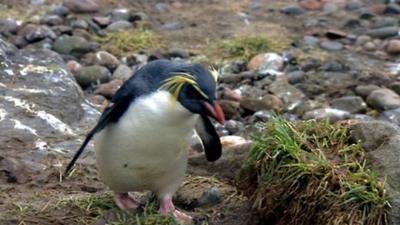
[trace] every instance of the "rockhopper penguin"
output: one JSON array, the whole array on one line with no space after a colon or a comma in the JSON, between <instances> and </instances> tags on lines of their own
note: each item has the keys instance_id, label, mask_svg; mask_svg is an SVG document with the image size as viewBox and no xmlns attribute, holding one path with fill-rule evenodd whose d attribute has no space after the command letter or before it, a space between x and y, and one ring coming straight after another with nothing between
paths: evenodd
<instances>
[{"instance_id":1,"label":"rockhopper penguin","mask_svg":"<svg viewBox=\"0 0 400 225\"><path fill-rule=\"evenodd\" d=\"M95 127L90 131L79 150L66 168L66 175L68 173L90 140L94 137L97 165L102 181L115 192L114 200L120 209L138 208L138 203L128 195L128 192L149 190L155 193L160 201L159 213L164 214L172 213L177 219L184 220L190 219L190 217L177 210L172 202L172 198L182 181L187 167L188 147L190 138L194 133L195 124L200 119L204 132L200 135L205 151L206 158L210 161L216 161L221 155L221 144L219 138L209 117L220 123L224 123L224 115L220 106L216 101L216 89L217 75L216 71L209 71L199 64L186 64L164 60L157 60L148 63L123 84L113 97L101 116Z\"/></svg>"}]
</instances>

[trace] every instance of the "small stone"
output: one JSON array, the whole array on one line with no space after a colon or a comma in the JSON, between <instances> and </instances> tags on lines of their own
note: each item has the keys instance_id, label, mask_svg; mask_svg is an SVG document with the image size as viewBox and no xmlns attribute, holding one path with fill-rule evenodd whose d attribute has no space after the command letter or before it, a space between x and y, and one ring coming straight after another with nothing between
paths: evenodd
<instances>
[{"instance_id":1,"label":"small stone","mask_svg":"<svg viewBox=\"0 0 400 225\"><path fill-rule=\"evenodd\" d=\"M294 6L291 6L281 9L281 12L287 15L301 15L305 13L305 12L302 8Z\"/></svg>"},{"instance_id":2,"label":"small stone","mask_svg":"<svg viewBox=\"0 0 400 225\"><path fill-rule=\"evenodd\" d=\"M363 6L363 3L359 0L351 0L347 2L346 7L347 10L351 10L351 11L359 9Z\"/></svg>"},{"instance_id":3,"label":"small stone","mask_svg":"<svg viewBox=\"0 0 400 225\"><path fill-rule=\"evenodd\" d=\"M384 4L372 4L374 5L370 5L368 8L368 10L372 13L380 15L384 13L386 11L386 7L388 7Z\"/></svg>"},{"instance_id":4,"label":"small stone","mask_svg":"<svg viewBox=\"0 0 400 225\"><path fill-rule=\"evenodd\" d=\"M387 52L391 54L400 54L400 40L394 39L395 40L390 40L387 46Z\"/></svg>"},{"instance_id":5,"label":"small stone","mask_svg":"<svg viewBox=\"0 0 400 225\"><path fill-rule=\"evenodd\" d=\"M253 124L253 123L260 122L266 122L273 118L273 112L268 110L261 110L256 112L250 117L249 122Z\"/></svg>"},{"instance_id":6,"label":"small stone","mask_svg":"<svg viewBox=\"0 0 400 225\"><path fill-rule=\"evenodd\" d=\"M347 33L343 31L335 29L331 29L327 31L325 35L326 35L327 38L334 39L339 39L347 37Z\"/></svg>"},{"instance_id":7,"label":"small stone","mask_svg":"<svg viewBox=\"0 0 400 225\"><path fill-rule=\"evenodd\" d=\"M42 19L41 17L40 23L43 24L51 26L60 25L63 23L63 19L60 16L56 15L50 15L46 16L45 15Z\"/></svg>"},{"instance_id":8,"label":"small stone","mask_svg":"<svg viewBox=\"0 0 400 225\"><path fill-rule=\"evenodd\" d=\"M380 120L387 121L389 122L397 125L400 126L400 108L395 108L397 109L388 110L384 111L380 114L378 119Z\"/></svg>"},{"instance_id":9,"label":"small stone","mask_svg":"<svg viewBox=\"0 0 400 225\"><path fill-rule=\"evenodd\" d=\"M13 34L17 33L20 28L22 23L16 20L12 19L0 19L0 33L5 34L9 33Z\"/></svg>"},{"instance_id":10,"label":"small stone","mask_svg":"<svg viewBox=\"0 0 400 225\"><path fill-rule=\"evenodd\" d=\"M400 95L400 82L398 81L396 82L395 82L391 84L390 84L389 88L395 92Z\"/></svg>"},{"instance_id":11,"label":"small stone","mask_svg":"<svg viewBox=\"0 0 400 225\"><path fill-rule=\"evenodd\" d=\"M269 86L269 91L283 101L285 111L286 110L291 110L295 108L305 97L304 93L300 90L294 86L288 83L285 79L279 79L275 81Z\"/></svg>"},{"instance_id":12,"label":"small stone","mask_svg":"<svg viewBox=\"0 0 400 225\"><path fill-rule=\"evenodd\" d=\"M123 64L120 64L115 70L112 76L113 79L117 79L122 81L124 82L128 80L132 75L133 74L133 70L128 66Z\"/></svg>"},{"instance_id":13,"label":"small stone","mask_svg":"<svg viewBox=\"0 0 400 225\"><path fill-rule=\"evenodd\" d=\"M69 70L72 74L78 74L80 71L82 67L82 65L78 62L74 60L71 60L67 62L67 66Z\"/></svg>"},{"instance_id":14,"label":"small stone","mask_svg":"<svg viewBox=\"0 0 400 225\"><path fill-rule=\"evenodd\" d=\"M338 6L336 4L332 3L327 3L323 5L323 10L324 14L329 15L334 13L338 11Z\"/></svg>"},{"instance_id":15,"label":"small stone","mask_svg":"<svg viewBox=\"0 0 400 225\"><path fill-rule=\"evenodd\" d=\"M379 89L380 87L376 85L370 84L372 85L360 85L355 88L355 92L360 96L363 98L365 98L369 96L373 91Z\"/></svg>"},{"instance_id":16,"label":"small stone","mask_svg":"<svg viewBox=\"0 0 400 225\"><path fill-rule=\"evenodd\" d=\"M358 36L356 40L355 45L361 46L368 42L372 40L373 39L369 36L365 35L362 35Z\"/></svg>"},{"instance_id":17,"label":"small stone","mask_svg":"<svg viewBox=\"0 0 400 225\"><path fill-rule=\"evenodd\" d=\"M332 123L342 120L349 119L350 117L350 113L346 111L336 109L328 108L321 108L323 109L318 109L310 111L305 113L303 117L304 120L308 120L312 119L319 120L328 120Z\"/></svg>"},{"instance_id":18,"label":"small stone","mask_svg":"<svg viewBox=\"0 0 400 225\"><path fill-rule=\"evenodd\" d=\"M372 26L372 28L376 28L391 27L399 25L396 18L388 17L384 17L380 18L377 18L377 19Z\"/></svg>"},{"instance_id":19,"label":"small stone","mask_svg":"<svg viewBox=\"0 0 400 225\"><path fill-rule=\"evenodd\" d=\"M366 104L361 97L355 96L347 96L339 98L333 100L331 103L331 107L333 108L342 110L347 111L353 114L356 113L365 112L367 108L367 106Z\"/></svg>"},{"instance_id":20,"label":"small stone","mask_svg":"<svg viewBox=\"0 0 400 225\"><path fill-rule=\"evenodd\" d=\"M61 54L71 54L76 56L80 56L84 54L92 51L96 49L98 47L97 46L81 37L75 36L61 36L54 42L53 46L53 50Z\"/></svg>"},{"instance_id":21,"label":"small stone","mask_svg":"<svg viewBox=\"0 0 400 225\"><path fill-rule=\"evenodd\" d=\"M320 1L316 0L303 0L299 2L299 5L303 8L309 10L319 10L321 9L323 5Z\"/></svg>"},{"instance_id":22,"label":"small stone","mask_svg":"<svg viewBox=\"0 0 400 225\"><path fill-rule=\"evenodd\" d=\"M114 9L110 11L109 15L111 16L112 22L123 21L130 21L130 15L131 13L129 9L125 8L117 8L119 9Z\"/></svg>"},{"instance_id":23,"label":"small stone","mask_svg":"<svg viewBox=\"0 0 400 225\"><path fill-rule=\"evenodd\" d=\"M31 30L24 36L26 41L30 43L40 41L46 38L54 39L57 37L55 33L49 28L46 26L38 26Z\"/></svg>"},{"instance_id":24,"label":"small stone","mask_svg":"<svg viewBox=\"0 0 400 225\"><path fill-rule=\"evenodd\" d=\"M320 47L323 49L330 51L338 51L343 49L343 45L339 42L333 41L324 41L320 43Z\"/></svg>"},{"instance_id":25,"label":"small stone","mask_svg":"<svg viewBox=\"0 0 400 225\"><path fill-rule=\"evenodd\" d=\"M66 7L62 5L52 5L50 9L50 13L54 15L57 15L62 17L66 17L69 13L69 9Z\"/></svg>"},{"instance_id":26,"label":"small stone","mask_svg":"<svg viewBox=\"0 0 400 225\"><path fill-rule=\"evenodd\" d=\"M185 49L179 48L170 48L167 53L167 56L170 58L183 58L181 59L187 58L189 57L189 53Z\"/></svg>"},{"instance_id":27,"label":"small stone","mask_svg":"<svg viewBox=\"0 0 400 225\"><path fill-rule=\"evenodd\" d=\"M82 29L87 30L89 27L89 25L87 21L82 19L77 19L79 20L73 20L71 23L71 27L75 29Z\"/></svg>"},{"instance_id":28,"label":"small stone","mask_svg":"<svg viewBox=\"0 0 400 225\"><path fill-rule=\"evenodd\" d=\"M375 90L368 96L366 100L368 104L377 109L386 110L394 109L400 107L400 96L393 91L389 89L385 88L381 88L376 90Z\"/></svg>"},{"instance_id":29,"label":"small stone","mask_svg":"<svg viewBox=\"0 0 400 225\"><path fill-rule=\"evenodd\" d=\"M93 21L101 27L104 27L102 28L106 27L111 24L111 18L109 17L105 17L95 16L97 17L93 17Z\"/></svg>"},{"instance_id":30,"label":"small stone","mask_svg":"<svg viewBox=\"0 0 400 225\"><path fill-rule=\"evenodd\" d=\"M317 46L319 44L320 40L319 38L312 36L307 35L305 36L304 36L303 40L306 45Z\"/></svg>"},{"instance_id":31,"label":"small stone","mask_svg":"<svg viewBox=\"0 0 400 225\"><path fill-rule=\"evenodd\" d=\"M284 58L281 56L275 53L262 53L253 57L249 62L247 66L248 70L256 70L260 72L261 73L266 73L269 71L282 71L284 64Z\"/></svg>"},{"instance_id":32,"label":"small stone","mask_svg":"<svg viewBox=\"0 0 400 225\"><path fill-rule=\"evenodd\" d=\"M389 4L388 4L386 8L385 13L390 14L400 14L400 5L399 5L395 3L391 3Z\"/></svg>"},{"instance_id":33,"label":"small stone","mask_svg":"<svg viewBox=\"0 0 400 225\"><path fill-rule=\"evenodd\" d=\"M381 28L371 29L366 32L366 34L374 38L386 38L390 37L395 36L397 35L399 31L399 27L397 26L393 26L389 27L385 27Z\"/></svg>"},{"instance_id":34,"label":"small stone","mask_svg":"<svg viewBox=\"0 0 400 225\"><path fill-rule=\"evenodd\" d=\"M251 111L254 112L262 110L266 110L281 111L283 107L283 104L281 100L277 97L276 96L267 94L261 98L257 98L243 97L240 101L240 106L243 108Z\"/></svg>"},{"instance_id":35,"label":"small stone","mask_svg":"<svg viewBox=\"0 0 400 225\"><path fill-rule=\"evenodd\" d=\"M106 51L97 51L99 52L92 54L90 54L83 60L87 63L85 64L96 65L100 65L106 67L111 71L113 71L119 66L120 62L117 57Z\"/></svg>"},{"instance_id":36,"label":"small stone","mask_svg":"<svg viewBox=\"0 0 400 225\"><path fill-rule=\"evenodd\" d=\"M109 31L113 32L123 30L128 29L133 27L132 23L131 23L127 21L123 21L122 20L114 22L107 26L106 30Z\"/></svg>"},{"instance_id":37,"label":"small stone","mask_svg":"<svg viewBox=\"0 0 400 225\"><path fill-rule=\"evenodd\" d=\"M234 120L229 120L224 124L224 128L229 132L229 135L231 135L235 134L244 129L244 124L238 121Z\"/></svg>"},{"instance_id":38,"label":"small stone","mask_svg":"<svg viewBox=\"0 0 400 225\"><path fill-rule=\"evenodd\" d=\"M199 206L211 206L217 204L222 201L222 194L218 187L211 187L210 189L206 190L198 200Z\"/></svg>"},{"instance_id":39,"label":"small stone","mask_svg":"<svg viewBox=\"0 0 400 225\"><path fill-rule=\"evenodd\" d=\"M93 93L101 95L109 99L114 95L116 91L120 88L123 83L121 80L116 79L111 81L110 82L98 85Z\"/></svg>"},{"instance_id":40,"label":"small stone","mask_svg":"<svg viewBox=\"0 0 400 225\"><path fill-rule=\"evenodd\" d=\"M64 0L63 3L64 6L68 8L71 12L78 13L94 13L98 11L99 11L100 8L96 0Z\"/></svg>"},{"instance_id":41,"label":"small stone","mask_svg":"<svg viewBox=\"0 0 400 225\"><path fill-rule=\"evenodd\" d=\"M167 30L175 31L177 30L181 30L185 27L184 26L181 22L169 22L171 23L167 23L161 26L162 29Z\"/></svg>"},{"instance_id":42,"label":"small stone","mask_svg":"<svg viewBox=\"0 0 400 225\"><path fill-rule=\"evenodd\" d=\"M75 75L76 81L77 79L78 84L85 88L92 84L96 84L108 82L110 79L110 73L108 69L104 67L96 65L92 66L82 67L79 73Z\"/></svg>"},{"instance_id":43,"label":"small stone","mask_svg":"<svg viewBox=\"0 0 400 225\"><path fill-rule=\"evenodd\" d=\"M219 102L224 113L226 119L234 119L240 116L240 112L239 114L240 108L240 103L236 101L228 100L220 100Z\"/></svg>"},{"instance_id":44,"label":"small stone","mask_svg":"<svg viewBox=\"0 0 400 225\"><path fill-rule=\"evenodd\" d=\"M288 82L291 84L294 84L302 82L304 80L305 74L303 71L299 70L291 72L290 71L287 75Z\"/></svg>"},{"instance_id":45,"label":"small stone","mask_svg":"<svg viewBox=\"0 0 400 225\"><path fill-rule=\"evenodd\" d=\"M363 45L364 50L369 51L374 51L378 48L377 47L373 42L368 42L364 44L364 47Z\"/></svg>"},{"instance_id":46,"label":"small stone","mask_svg":"<svg viewBox=\"0 0 400 225\"><path fill-rule=\"evenodd\" d=\"M161 13L163 13L167 11L169 11L169 5L165 3L156 3L158 4L154 4L156 5L154 6L156 10L157 11Z\"/></svg>"}]
</instances>

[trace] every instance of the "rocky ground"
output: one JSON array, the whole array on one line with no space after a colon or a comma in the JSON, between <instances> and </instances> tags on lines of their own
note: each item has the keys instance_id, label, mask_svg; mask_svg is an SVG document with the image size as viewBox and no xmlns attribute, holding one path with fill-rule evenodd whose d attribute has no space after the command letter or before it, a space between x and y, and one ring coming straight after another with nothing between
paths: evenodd
<instances>
[{"instance_id":1,"label":"rocky ground","mask_svg":"<svg viewBox=\"0 0 400 225\"><path fill-rule=\"evenodd\" d=\"M124 81L136 70L149 61L161 58L202 63L220 70L218 95L228 121L225 125L217 127L224 145L224 157L216 163L206 163L195 143L190 150L191 154L189 173L175 199L179 206L195 217L195 224L265 224L267 220L255 208L251 198L237 189L235 178L249 149L252 132L258 122L269 121L276 112L289 121L314 120L328 120L332 123L351 124L352 135L360 140L370 167L379 171L380 177L386 179L391 206L388 215L388 224L400 224L400 151L398 143L400 139L400 3L396 1L374 0L281 0L206 0L202 1L110 0L35 0L12 1L2 0L0 8L0 224L175 224L169 220L152 215L155 206L146 204L143 216L135 217L117 212L111 201L110 193L97 177L92 146L69 178L62 177L63 170L70 157L79 146L86 133L94 124L108 100ZM284 220L275 219L267 224L286 224ZM144 203L152 198L147 195L140 195Z\"/></svg>"}]
</instances>

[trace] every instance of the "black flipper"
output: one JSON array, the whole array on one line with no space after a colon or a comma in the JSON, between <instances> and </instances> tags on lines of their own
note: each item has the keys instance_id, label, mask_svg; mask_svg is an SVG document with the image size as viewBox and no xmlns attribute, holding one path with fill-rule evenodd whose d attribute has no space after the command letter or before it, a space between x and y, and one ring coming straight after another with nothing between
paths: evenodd
<instances>
[{"instance_id":1,"label":"black flipper","mask_svg":"<svg viewBox=\"0 0 400 225\"><path fill-rule=\"evenodd\" d=\"M202 127L201 130L196 129L197 132L203 144L204 149L206 158L209 161L215 161L219 159L221 157L222 153L222 147L219 136L216 131L215 128L208 117L202 115L201 118L202 123Z\"/></svg>"}]
</instances>

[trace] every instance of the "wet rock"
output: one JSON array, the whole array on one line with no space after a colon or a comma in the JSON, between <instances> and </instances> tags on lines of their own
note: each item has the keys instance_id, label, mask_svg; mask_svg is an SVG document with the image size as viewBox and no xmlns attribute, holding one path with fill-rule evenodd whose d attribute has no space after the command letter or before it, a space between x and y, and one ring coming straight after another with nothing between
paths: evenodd
<instances>
[{"instance_id":1,"label":"wet rock","mask_svg":"<svg viewBox=\"0 0 400 225\"><path fill-rule=\"evenodd\" d=\"M381 88L371 92L371 93L367 98L366 100L369 105L377 109L386 110L390 109L394 109L400 107L400 96L393 91L389 89L385 88Z\"/></svg>"},{"instance_id":2,"label":"wet rock","mask_svg":"<svg viewBox=\"0 0 400 225\"><path fill-rule=\"evenodd\" d=\"M104 83L109 81L111 75L108 69L102 66L94 65L95 66L90 66L82 67L79 73L75 75L75 77L79 85L83 87L87 87L92 84L99 84Z\"/></svg>"},{"instance_id":3,"label":"wet rock","mask_svg":"<svg viewBox=\"0 0 400 225\"><path fill-rule=\"evenodd\" d=\"M118 79L110 81L110 82L98 85L94 92L96 94L101 95L109 99L110 99L121 86L124 83L120 80L116 80Z\"/></svg>"},{"instance_id":4,"label":"wet rock","mask_svg":"<svg viewBox=\"0 0 400 225\"><path fill-rule=\"evenodd\" d=\"M184 24L180 22L171 22L169 23L163 24L161 27L162 29L167 30L174 31L178 30L182 30L184 28Z\"/></svg>"},{"instance_id":5,"label":"wet rock","mask_svg":"<svg viewBox=\"0 0 400 225\"><path fill-rule=\"evenodd\" d=\"M50 13L54 15L57 15L62 17L66 17L69 13L69 9L66 7L62 5L52 5L50 8Z\"/></svg>"},{"instance_id":6,"label":"wet rock","mask_svg":"<svg viewBox=\"0 0 400 225\"><path fill-rule=\"evenodd\" d=\"M115 70L112 76L113 79L117 79L122 81L125 82L127 80L132 76L133 72L133 71L130 67L123 64L120 64Z\"/></svg>"},{"instance_id":7,"label":"wet rock","mask_svg":"<svg viewBox=\"0 0 400 225\"><path fill-rule=\"evenodd\" d=\"M331 103L332 108L343 110L349 112L353 114L356 113L365 112L367 108L367 106L366 104L361 97L355 96L346 96L344 97L338 98L333 100Z\"/></svg>"},{"instance_id":8,"label":"wet rock","mask_svg":"<svg viewBox=\"0 0 400 225\"><path fill-rule=\"evenodd\" d=\"M67 36L65 35L60 37L55 41L53 46L53 50L61 54L70 54L78 57L82 55L90 52L95 50L98 46L93 43L89 42L85 39L81 37L75 36Z\"/></svg>"},{"instance_id":9,"label":"wet rock","mask_svg":"<svg viewBox=\"0 0 400 225\"><path fill-rule=\"evenodd\" d=\"M387 52L391 54L400 54L400 40L390 40L387 46Z\"/></svg>"},{"instance_id":10,"label":"wet rock","mask_svg":"<svg viewBox=\"0 0 400 225\"><path fill-rule=\"evenodd\" d=\"M232 119L236 118L240 115L239 110L240 112L240 103L236 101L228 100L220 100L219 102L224 112L226 119Z\"/></svg>"},{"instance_id":11,"label":"wet rock","mask_svg":"<svg viewBox=\"0 0 400 225\"><path fill-rule=\"evenodd\" d=\"M63 3L64 6L68 8L71 12L78 13L94 13L98 11L99 11L100 8L96 0L64 0Z\"/></svg>"},{"instance_id":12,"label":"wet rock","mask_svg":"<svg viewBox=\"0 0 400 225\"><path fill-rule=\"evenodd\" d=\"M286 80L282 79L279 79L275 81L269 86L269 91L279 98L280 99L281 99L284 105L284 109L289 110L291 110L305 98L305 96L302 91L301 91L294 86L289 84Z\"/></svg>"},{"instance_id":13,"label":"wet rock","mask_svg":"<svg viewBox=\"0 0 400 225\"><path fill-rule=\"evenodd\" d=\"M294 71L287 74L287 77L288 81L290 84L294 84L302 82L304 80L305 74L303 71L299 70L295 71Z\"/></svg>"},{"instance_id":14,"label":"wet rock","mask_svg":"<svg viewBox=\"0 0 400 225\"><path fill-rule=\"evenodd\" d=\"M377 119L389 122L397 125L400 126L400 108L395 108L397 109L383 111L379 116L379 118Z\"/></svg>"},{"instance_id":15,"label":"wet rock","mask_svg":"<svg viewBox=\"0 0 400 225\"><path fill-rule=\"evenodd\" d=\"M318 109L307 112L303 115L303 119L306 120L314 119L317 120L327 120L331 122L332 123L342 120L349 119L351 114L349 112L337 109L327 108L321 108L323 109Z\"/></svg>"},{"instance_id":16,"label":"wet rock","mask_svg":"<svg viewBox=\"0 0 400 225\"><path fill-rule=\"evenodd\" d=\"M343 49L343 45L339 42L335 41L323 41L320 43L320 47L323 49L330 51L338 51Z\"/></svg>"},{"instance_id":17,"label":"wet rock","mask_svg":"<svg viewBox=\"0 0 400 225\"><path fill-rule=\"evenodd\" d=\"M254 112L262 110L268 110L281 111L283 107L283 104L281 100L277 97L273 95L266 95L261 98L257 98L245 97L241 98L240 102L240 106L245 109Z\"/></svg>"},{"instance_id":18,"label":"wet rock","mask_svg":"<svg viewBox=\"0 0 400 225\"><path fill-rule=\"evenodd\" d=\"M45 15L42 19L41 17L40 23L43 24L51 26L60 25L63 23L63 19L60 16L56 15L50 15L46 16Z\"/></svg>"},{"instance_id":19,"label":"wet rock","mask_svg":"<svg viewBox=\"0 0 400 225\"><path fill-rule=\"evenodd\" d=\"M371 29L366 32L366 34L374 38L386 38L390 37L395 36L397 35L399 31L399 27L397 26L393 26L389 27L385 27L381 28Z\"/></svg>"},{"instance_id":20,"label":"wet rock","mask_svg":"<svg viewBox=\"0 0 400 225\"><path fill-rule=\"evenodd\" d=\"M113 71L119 66L120 62L117 57L106 51L99 51L96 53L92 54L88 54L82 61L89 65L98 65L106 67L110 70Z\"/></svg>"},{"instance_id":21,"label":"wet rock","mask_svg":"<svg viewBox=\"0 0 400 225\"><path fill-rule=\"evenodd\" d=\"M301 15L305 13L305 12L302 8L294 6L288 6L290 7L286 7L282 9L281 8L281 12L288 15Z\"/></svg>"},{"instance_id":22,"label":"wet rock","mask_svg":"<svg viewBox=\"0 0 400 225\"><path fill-rule=\"evenodd\" d=\"M379 89L380 87L376 85L370 84L372 85L360 85L355 88L355 92L360 96L364 98L366 98L375 90Z\"/></svg>"},{"instance_id":23,"label":"wet rock","mask_svg":"<svg viewBox=\"0 0 400 225\"><path fill-rule=\"evenodd\" d=\"M182 58L182 59L190 57L189 56L189 52L187 50L180 48L170 48L167 53L167 57L172 58Z\"/></svg>"},{"instance_id":24,"label":"wet rock","mask_svg":"<svg viewBox=\"0 0 400 225\"><path fill-rule=\"evenodd\" d=\"M284 64L284 58L279 55L275 53L262 53L253 57L249 62L247 66L248 70L256 70L264 74L264 73L268 73L268 71L282 71Z\"/></svg>"},{"instance_id":25,"label":"wet rock","mask_svg":"<svg viewBox=\"0 0 400 225\"><path fill-rule=\"evenodd\" d=\"M131 28L133 27L132 23L131 23L127 21L123 21L122 20L114 22L107 26L106 30L112 32L119 31Z\"/></svg>"}]
</instances>

